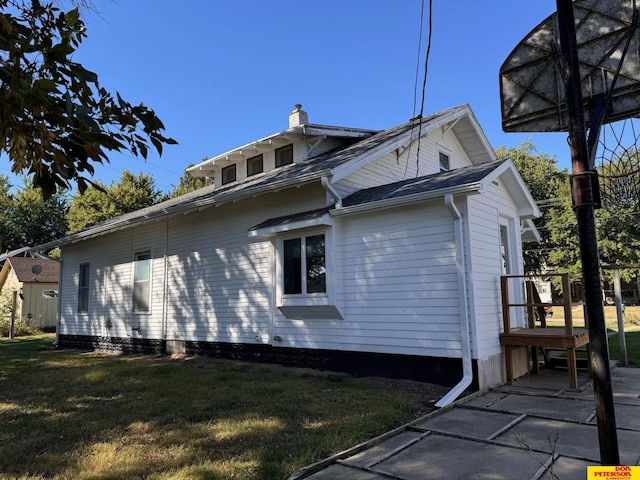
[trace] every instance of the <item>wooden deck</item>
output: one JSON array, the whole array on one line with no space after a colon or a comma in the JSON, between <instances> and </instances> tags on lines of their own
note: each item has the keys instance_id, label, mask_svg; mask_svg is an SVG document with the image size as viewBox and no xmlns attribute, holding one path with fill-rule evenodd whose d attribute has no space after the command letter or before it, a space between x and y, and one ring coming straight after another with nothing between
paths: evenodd
<instances>
[{"instance_id":1,"label":"wooden deck","mask_svg":"<svg viewBox=\"0 0 640 480\"><path fill-rule=\"evenodd\" d=\"M508 383L514 381L512 349L518 347L530 347L531 357L531 362L534 373L538 373L537 349L542 348L544 353L548 349L566 349L570 388L577 388L576 348L586 345L589 353L589 338L587 328L574 328L571 314L570 281L568 275L563 275L562 279L564 304L565 322L564 327L546 327L544 308L531 281L526 281L526 303L511 303L509 296L509 278L530 278L526 276L503 276L501 280L504 332L500 334L500 341L505 350L505 364ZM526 308L528 328L511 328L511 311L513 307ZM536 326L536 312L541 326Z\"/></svg>"}]
</instances>

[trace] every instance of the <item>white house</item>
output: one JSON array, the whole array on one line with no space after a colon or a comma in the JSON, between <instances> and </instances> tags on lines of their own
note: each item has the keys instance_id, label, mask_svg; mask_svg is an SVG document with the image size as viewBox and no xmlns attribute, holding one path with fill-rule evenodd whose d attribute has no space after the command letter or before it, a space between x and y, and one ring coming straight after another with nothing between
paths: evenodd
<instances>
[{"instance_id":1,"label":"white house","mask_svg":"<svg viewBox=\"0 0 640 480\"><path fill-rule=\"evenodd\" d=\"M463 105L382 131L309 124L307 114L297 104L288 129L204 161L188 170L191 175L213 177L214 185L108 221L40 247L62 247L58 341L61 346L125 350L200 353L344 370L357 374L399 375L451 385L482 387L504 381L504 363L499 337L501 326L499 278L502 273L522 273L522 235L536 233L530 220L541 215L511 160L497 160L469 105Z\"/></svg>"}]
</instances>

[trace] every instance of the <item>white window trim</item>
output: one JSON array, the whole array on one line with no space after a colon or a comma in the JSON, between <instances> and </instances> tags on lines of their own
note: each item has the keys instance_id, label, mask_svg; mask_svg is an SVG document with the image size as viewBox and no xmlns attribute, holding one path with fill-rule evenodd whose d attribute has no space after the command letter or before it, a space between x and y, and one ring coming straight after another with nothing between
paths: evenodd
<instances>
[{"instance_id":1,"label":"white window trim","mask_svg":"<svg viewBox=\"0 0 640 480\"><path fill-rule=\"evenodd\" d=\"M78 262L77 273L78 277L77 277L76 300L76 315L88 315L91 309L91 282L92 276L91 267L91 263L90 259L86 259ZM80 266L84 264L88 264L88 281L87 292L88 290L87 299L87 311L79 311L80 293Z\"/></svg>"},{"instance_id":2,"label":"white window trim","mask_svg":"<svg viewBox=\"0 0 640 480\"><path fill-rule=\"evenodd\" d=\"M440 173L446 171L452 171L452 154L451 150L439 144L436 144L436 164L437 172ZM440 154L443 154L447 156L449 161L449 165L447 170L442 170L440 166Z\"/></svg>"},{"instance_id":3,"label":"white window trim","mask_svg":"<svg viewBox=\"0 0 640 480\"><path fill-rule=\"evenodd\" d=\"M132 289L131 296L131 312L135 315L152 315L152 306L153 274L153 250L150 248L141 248L134 250L132 261L131 280ZM135 267L138 255L142 255L143 254L149 254L149 274L148 303L149 307L148 310L136 310L134 306L135 304L134 300L135 290Z\"/></svg>"},{"instance_id":4,"label":"white window trim","mask_svg":"<svg viewBox=\"0 0 640 480\"><path fill-rule=\"evenodd\" d=\"M277 236L275 243L276 247L276 304L278 307L283 306L318 306L331 305L334 297L333 287L335 283L334 279L335 271L333 267L334 243L331 227L324 228L312 228L286 232L286 234ZM284 241L287 240L311 236L323 234L325 239L325 272L326 292L321 293L284 294L284 271L283 267L284 257Z\"/></svg>"}]
</instances>

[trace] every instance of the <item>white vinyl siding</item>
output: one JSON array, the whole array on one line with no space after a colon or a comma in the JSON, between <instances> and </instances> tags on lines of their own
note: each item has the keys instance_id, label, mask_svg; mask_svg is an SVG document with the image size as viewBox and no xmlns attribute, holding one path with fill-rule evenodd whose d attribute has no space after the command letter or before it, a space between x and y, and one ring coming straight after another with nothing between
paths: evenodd
<instances>
[{"instance_id":1,"label":"white vinyl siding","mask_svg":"<svg viewBox=\"0 0 640 480\"><path fill-rule=\"evenodd\" d=\"M475 348L473 354L474 358L483 358L502 353L502 348L499 341L499 334L502 329L501 302L499 280L502 274L502 261L500 243L500 217L518 217L514 205L503 187L492 184L485 194L470 197L468 201L471 221L469 228L472 248L470 257L473 274L473 310L475 317L474 345L480 346ZM513 274L522 274L522 254L519 240L510 250L515 254L511 264L516 269Z\"/></svg>"},{"instance_id":2,"label":"white vinyl siding","mask_svg":"<svg viewBox=\"0 0 640 480\"><path fill-rule=\"evenodd\" d=\"M443 137L441 129L421 139L418 153L418 142L414 141L409 148L388 154L357 171L337 183L336 188L341 194L345 196L359 189L372 187L380 185L433 174L440 172L439 152L443 151L449 155L450 170L472 165L472 163L464 149L453 134L449 133Z\"/></svg>"},{"instance_id":3,"label":"white vinyl siding","mask_svg":"<svg viewBox=\"0 0 640 480\"><path fill-rule=\"evenodd\" d=\"M336 238L336 247L343 257L337 262L336 275L342 277L343 285L336 289L336 303L343 306L344 321L311 320L295 321L278 317L276 328L284 346L307 348L345 349L359 351L460 357L460 340L458 287L452 218L440 205L387 210L373 214L343 218Z\"/></svg>"}]
</instances>

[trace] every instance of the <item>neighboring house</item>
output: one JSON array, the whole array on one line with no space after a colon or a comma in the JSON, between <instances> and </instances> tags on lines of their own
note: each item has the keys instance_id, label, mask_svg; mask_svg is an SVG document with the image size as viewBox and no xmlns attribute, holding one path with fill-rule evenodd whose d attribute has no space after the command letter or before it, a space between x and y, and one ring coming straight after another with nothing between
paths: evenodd
<instances>
[{"instance_id":1,"label":"neighboring house","mask_svg":"<svg viewBox=\"0 0 640 480\"><path fill-rule=\"evenodd\" d=\"M58 285L60 266L59 262L51 259L13 256L6 258L0 272L0 293L17 291L16 318L20 318L39 329L46 330L52 330L56 328L57 311Z\"/></svg>"},{"instance_id":2,"label":"neighboring house","mask_svg":"<svg viewBox=\"0 0 640 480\"><path fill-rule=\"evenodd\" d=\"M306 113L298 107L290 116L290 128L204 161L188 170L190 174L213 177L214 185L99 224L41 247L61 246L63 263L59 332L59 345L127 350L202 353L345 370L358 374L395 374L453 385L462 378L479 388L504 381L504 362L499 337L502 325L499 275L522 272L521 236L535 237L531 219L541 215L511 159L498 160L470 108L463 105L382 131L309 124Z\"/></svg>"}]
</instances>

